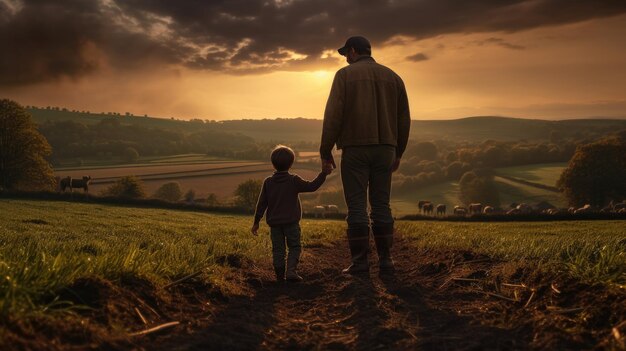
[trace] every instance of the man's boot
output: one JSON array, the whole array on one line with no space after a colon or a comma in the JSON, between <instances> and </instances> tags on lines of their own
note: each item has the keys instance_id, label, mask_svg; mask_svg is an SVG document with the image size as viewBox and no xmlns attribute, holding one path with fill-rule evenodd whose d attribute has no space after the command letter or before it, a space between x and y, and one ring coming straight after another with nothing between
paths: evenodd
<instances>
[{"instance_id":1,"label":"man's boot","mask_svg":"<svg viewBox=\"0 0 626 351\"><path fill-rule=\"evenodd\" d=\"M381 272L390 272L394 271L394 263L391 254L390 250L392 246L393 242L393 234L394 230L393 223L389 225L383 225L373 226L372 229L377 251L378 256L379 260L379 267Z\"/></svg>"},{"instance_id":2,"label":"man's boot","mask_svg":"<svg viewBox=\"0 0 626 351\"><path fill-rule=\"evenodd\" d=\"M299 252L297 255L293 253L290 251L288 255L287 261L287 265L286 280L290 282L300 282L304 279L297 273L297 266L299 262Z\"/></svg>"},{"instance_id":3,"label":"man's boot","mask_svg":"<svg viewBox=\"0 0 626 351\"><path fill-rule=\"evenodd\" d=\"M284 266L282 267L274 267L276 277L276 281L279 282L284 282L285 278L285 268Z\"/></svg>"},{"instance_id":4,"label":"man's boot","mask_svg":"<svg viewBox=\"0 0 626 351\"><path fill-rule=\"evenodd\" d=\"M360 226L358 227L348 228L347 233L352 262L350 266L342 271L344 274L356 274L369 273L369 267L367 257L369 245L369 226Z\"/></svg>"}]
</instances>

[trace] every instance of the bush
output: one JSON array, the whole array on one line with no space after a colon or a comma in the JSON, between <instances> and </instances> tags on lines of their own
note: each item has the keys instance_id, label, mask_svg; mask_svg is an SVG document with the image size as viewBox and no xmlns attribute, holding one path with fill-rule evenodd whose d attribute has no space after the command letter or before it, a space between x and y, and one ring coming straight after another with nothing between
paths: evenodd
<instances>
[{"instance_id":1,"label":"bush","mask_svg":"<svg viewBox=\"0 0 626 351\"><path fill-rule=\"evenodd\" d=\"M480 171L476 171L466 172L462 177L460 181L460 193L461 200L466 204L475 203L479 203L496 207L500 207L499 193L493 180L493 175L488 170L484 170Z\"/></svg>"},{"instance_id":2,"label":"bush","mask_svg":"<svg viewBox=\"0 0 626 351\"><path fill-rule=\"evenodd\" d=\"M136 149L131 147L128 147L124 149L123 154L123 159L127 162L131 163L137 161L139 157L139 154Z\"/></svg>"},{"instance_id":3,"label":"bush","mask_svg":"<svg viewBox=\"0 0 626 351\"><path fill-rule=\"evenodd\" d=\"M181 198L182 194L179 182L169 182L164 184L155 192L153 196L154 198L172 202L176 202Z\"/></svg>"},{"instance_id":4,"label":"bush","mask_svg":"<svg viewBox=\"0 0 626 351\"><path fill-rule=\"evenodd\" d=\"M254 210L262 187L262 180L257 180L250 179L238 185L237 189L235 191L236 201L235 201L237 205L249 210Z\"/></svg>"},{"instance_id":5,"label":"bush","mask_svg":"<svg viewBox=\"0 0 626 351\"><path fill-rule=\"evenodd\" d=\"M126 176L121 178L102 192L103 195L108 196L112 196L124 198L140 198L145 197L145 192L144 188L143 183L140 179L134 176Z\"/></svg>"},{"instance_id":6,"label":"bush","mask_svg":"<svg viewBox=\"0 0 626 351\"><path fill-rule=\"evenodd\" d=\"M184 197L185 201L189 203L193 203L195 199L196 195L195 191L193 189L189 189L185 194Z\"/></svg>"}]
</instances>

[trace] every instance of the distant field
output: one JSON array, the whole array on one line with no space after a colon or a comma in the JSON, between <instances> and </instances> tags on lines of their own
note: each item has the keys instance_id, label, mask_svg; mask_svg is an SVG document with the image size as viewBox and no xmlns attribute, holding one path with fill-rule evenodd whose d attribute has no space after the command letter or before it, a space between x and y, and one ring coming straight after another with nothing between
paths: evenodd
<instances>
[{"instance_id":1,"label":"distant field","mask_svg":"<svg viewBox=\"0 0 626 351\"><path fill-rule=\"evenodd\" d=\"M238 184L249 179L263 179L272 174L274 170L269 162L253 161L245 161L203 160L203 156L191 154L152 159L152 163L96 167L67 168L58 170L55 174L60 177L89 175L93 178L91 192L98 193L121 176L134 175L140 177L144 182L147 192L150 196L164 183L174 181L179 182L184 192L192 188L200 198L213 193L223 200L230 198ZM436 204L447 204L449 212L455 205L460 204L458 183L450 181L424 188L411 193L400 193L393 190L391 205L396 217L418 213L417 203L421 200L428 200ZM514 202L524 202L532 204L545 200L558 207L566 207L567 203L561 194L499 177L495 178L500 193L501 205L505 207ZM496 170L499 174L548 185L559 176L564 164L559 163L503 168ZM319 164L315 162L297 163L292 171L307 179L313 179L319 172ZM320 191L341 188L341 179L338 169L323 186ZM314 152L301 152L301 158L311 157Z\"/></svg>"},{"instance_id":2,"label":"distant field","mask_svg":"<svg viewBox=\"0 0 626 351\"><path fill-rule=\"evenodd\" d=\"M496 173L506 176L513 177L536 183L542 184L550 186L555 186L563 170L567 167L567 163L551 163L549 164L541 164L520 166L501 168L496 169Z\"/></svg>"},{"instance_id":3,"label":"distant field","mask_svg":"<svg viewBox=\"0 0 626 351\"><path fill-rule=\"evenodd\" d=\"M86 167L78 169L66 169L55 172L55 176L64 177L70 176L79 178L85 175L92 176L91 192L96 194L107 188L114 181L123 176L134 175L139 177L144 183L146 192L151 195L163 184L173 181L180 183L183 193L192 188L196 193L197 198L205 197L212 192L224 201L233 196L233 192L239 184L249 179L263 179L271 175L274 171L270 163L255 161L243 161L239 162L229 161L216 161L203 163L162 163L158 165L139 165L90 168ZM306 163L297 165L292 171L307 179L313 179L319 172L314 166Z\"/></svg>"}]
</instances>

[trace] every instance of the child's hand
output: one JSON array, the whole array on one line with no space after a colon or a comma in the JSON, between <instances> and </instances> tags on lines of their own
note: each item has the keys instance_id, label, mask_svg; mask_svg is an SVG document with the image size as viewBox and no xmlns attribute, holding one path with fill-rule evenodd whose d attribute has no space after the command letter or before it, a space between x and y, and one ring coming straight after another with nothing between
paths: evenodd
<instances>
[{"instance_id":1,"label":"child's hand","mask_svg":"<svg viewBox=\"0 0 626 351\"><path fill-rule=\"evenodd\" d=\"M322 166L322 172L326 174L326 175L330 175L332 173L333 169L333 168L332 164L328 163L324 163Z\"/></svg>"},{"instance_id":2,"label":"child's hand","mask_svg":"<svg viewBox=\"0 0 626 351\"><path fill-rule=\"evenodd\" d=\"M256 236L258 235L259 224L257 223L253 224L253 225L251 229L251 233Z\"/></svg>"}]
</instances>

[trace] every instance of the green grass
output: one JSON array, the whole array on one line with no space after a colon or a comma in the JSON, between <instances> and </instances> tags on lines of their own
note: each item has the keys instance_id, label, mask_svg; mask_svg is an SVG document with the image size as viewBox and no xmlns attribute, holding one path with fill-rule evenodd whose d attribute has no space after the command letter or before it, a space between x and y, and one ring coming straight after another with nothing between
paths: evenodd
<instances>
[{"instance_id":1,"label":"green grass","mask_svg":"<svg viewBox=\"0 0 626 351\"><path fill-rule=\"evenodd\" d=\"M524 184L499 177L495 177L496 186L499 192L501 204L505 208L512 203L520 203L524 202L533 205L542 201L546 201L557 207L562 208L567 207L567 201L564 196L560 193L544 189L538 188L534 186Z\"/></svg>"},{"instance_id":2,"label":"green grass","mask_svg":"<svg viewBox=\"0 0 626 351\"><path fill-rule=\"evenodd\" d=\"M93 276L115 281L128 276L147 278L160 287L173 279L201 270L207 272L206 279L217 285L221 284L225 267L218 265L220 255L234 255L269 266L271 253L267 226L263 225L259 237L254 237L248 231L252 220L251 216L209 214L197 212L89 204L24 200L0 200L0 315L44 312L55 293L80 277ZM416 246L425 248L470 250L509 261L520 261L527 265L538 265L591 282L609 284L626 284L626 234L623 221L608 221L497 223L417 222L399 221L398 230L415 241ZM344 221L303 220L303 245L333 245L335 240L344 238L345 225Z\"/></svg>"},{"instance_id":3,"label":"green grass","mask_svg":"<svg viewBox=\"0 0 626 351\"><path fill-rule=\"evenodd\" d=\"M548 270L567 274L587 282L609 284L626 285L626 232L623 221L578 221L477 223L461 222L421 222L401 222L398 229L407 237L412 238L419 247L426 248L468 250L506 261L518 261L525 265L542 267Z\"/></svg>"},{"instance_id":4,"label":"green grass","mask_svg":"<svg viewBox=\"0 0 626 351\"><path fill-rule=\"evenodd\" d=\"M496 172L505 176L513 177L540 184L551 186L555 186L563 170L567 167L567 163L550 163L548 164L538 164L500 168L496 169Z\"/></svg>"},{"instance_id":5,"label":"green grass","mask_svg":"<svg viewBox=\"0 0 626 351\"><path fill-rule=\"evenodd\" d=\"M270 257L270 243L267 235L252 236L249 232L252 220L250 216L218 215L192 212L56 202L0 200L0 312L40 311L47 307L41 298L52 294L82 276L96 276L115 281L124 276L136 276L148 279L160 285L178 277L201 270L218 272L216 259L223 255L235 255L255 261L262 261ZM328 243L331 238L339 237L343 230L339 222L303 222L303 245ZM219 282L220 276L215 275L208 278ZM262 225L262 233L267 234L267 227Z\"/></svg>"}]
</instances>

